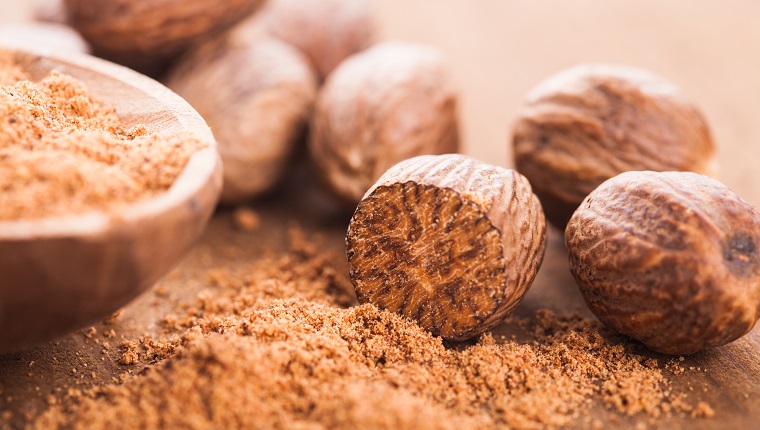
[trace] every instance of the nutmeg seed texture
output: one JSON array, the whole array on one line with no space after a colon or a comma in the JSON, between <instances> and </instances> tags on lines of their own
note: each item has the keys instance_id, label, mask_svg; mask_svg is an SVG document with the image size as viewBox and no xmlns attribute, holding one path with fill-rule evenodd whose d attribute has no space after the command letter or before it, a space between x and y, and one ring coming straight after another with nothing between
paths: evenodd
<instances>
[{"instance_id":1,"label":"nutmeg seed texture","mask_svg":"<svg viewBox=\"0 0 760 430\"><path fill-rule=\"evenodd\" d=\"M448 340L463 340L474 336L500 323L516 306L532 282L541 264L546 246L546 226L542 209L527 180L514 170L489 165L463 155L449 154L419 156L401 162L389 169L365 195L351 219L346 240L350 277L360 302L373 304L416 320L423 328Z\"/></svg>"},{"instance_id":2,"label":"nutmeg seed texture","mask_svg":"<svg viewBox=\"0 0 760 430\"><path fill-rule=\"evenodd\" d=\"M653 350L670 354L688 354L731 342L750 331L760 315L760 213L718 181L690 172L645 172L623 173L605 182L587 197L570 220L565 235L571 270L590 309L605 325L640 341Z\"/></svg>"},{"instance_id":3,"label":"nutmeg seed texture","mask_svg":"<svg viewBox=\"0 0 760 430\"><path fill-rule=\"evenodd\" d=\"M545 209L547 220L562 230L573 212L587 195L604 181L620 173L633 170L690 171L711 175L716 169L714 144L706 121L699 109L685 98L673 84L647 71L630 67L598 64L575 66L548 78L530 93L514 127L513 146L516 168L530 180Z\"/></svg>"}]
</instances>

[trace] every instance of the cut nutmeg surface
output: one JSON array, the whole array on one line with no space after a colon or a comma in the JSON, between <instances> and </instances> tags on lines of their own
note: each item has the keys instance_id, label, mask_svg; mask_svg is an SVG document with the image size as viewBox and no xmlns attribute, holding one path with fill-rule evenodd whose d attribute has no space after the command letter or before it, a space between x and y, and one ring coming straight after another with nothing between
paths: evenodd
<instances>
[{"instance_id":1,"label":"cut nutmeg surface","mask_svg":"<svg viewBox=\"0 0 760 430\"><path fill-rule=\"evenodd\" d=\"M430 332L450 340L463 340L474 336L496 325L515 308L532 282L542 262L546 245L546 226L540 203L525 178L513 170L489 165L462 155L421 156L406 160L390 168L367 193L358 206L350 223L346 243L351 279L360 303L370 303L413 319Z\"/></svg>"},{"instance_id":2,"label":"cut nutmeg surface","mask_svg":"<svg viewBox=\"0 0 760 430\"><path fill-rule=\"evenodd\" d=\"M648 172L625 172L605 182L586 198L570 220L565 235L572 272L590 309L605 325L640 341L655 351L671 354L687 354L731 342L750 331L760 315L760 213L721 183L702 175L686 172Z\"/></svg>"},{"instance_id":3,"label":"cut nutmeg surface","mask_svg":"<svg viewBox=\"0 0 760 430\"><path fill-rule=\"evenodd\" d=\"M715 171L714 145L707 123L699 109L685 98L673 84L647 71L629 67L594 64L573 67L550 77L531 92L514 128L513 141L516 168L529 179L544 208L548 220L562 230L577 207L589 193L606 180L622 172L640 170L667 171L690 171L711 175Z\"/></svg>"}]
</instances>

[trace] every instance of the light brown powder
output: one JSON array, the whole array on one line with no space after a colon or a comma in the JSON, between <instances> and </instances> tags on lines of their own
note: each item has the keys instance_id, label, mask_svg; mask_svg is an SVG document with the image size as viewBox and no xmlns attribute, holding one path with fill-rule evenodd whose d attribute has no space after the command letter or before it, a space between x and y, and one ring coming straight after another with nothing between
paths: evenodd
<instances>
[{"instance_id":1,"label":"light brown powder","mask_svg":"<svg viewBox=\"0 0 760 430\"><path fill-rule=\"evenodd\" d=\"M128 128L121 122L114 109L104 104L90 95L83 83L70 76L54 71L39 82L32 82L15 62L10 52L0 50L0 221L69 215L98 210L116 210L125 204L157 195L170 187L190 157L202 144L188 133L154 134L141 125Z\"/></svg>"},{"instance_id":2,"label":"light brown powder","mask_svg":"<svg viewBox=\"0 0 760 430\"><path fill-rule=\"evenodd\" d=\"M592 426L590 406L595 398L614 413L652 418L680 415L710 416L710 406L673 392L661 363L635 353L636 346L578 315L561 315L541 310L533 320L513 318L507 322L525 332L525 339L497 339L485 333L475 343L448 344L430 335L413 322L369 305L342 307L355 304L347 279L331 268L338 255L323 250L319 240L293 228L289 253L259 260L244 271L221 266L207 272L207 288L192 301L176 307L176 313L164 318L164 335L127 340L121 345L121 362L134 373L113 385L101 387L68 401L56 402L31 426L35 428L206 428L421 428L557 428L584 420Z\"/></svg>"},{"instance_id":3,"label":"light brown powder","mask_svg":"<svg viewBox=\"0 0 760 430\"><path fill-rule=\"evenodd\" d=\"M20 80L27 79L27 76L15 60L12 53L8 50L0 49L0 85L12 85Z\"/></svg>"}]
</instances>

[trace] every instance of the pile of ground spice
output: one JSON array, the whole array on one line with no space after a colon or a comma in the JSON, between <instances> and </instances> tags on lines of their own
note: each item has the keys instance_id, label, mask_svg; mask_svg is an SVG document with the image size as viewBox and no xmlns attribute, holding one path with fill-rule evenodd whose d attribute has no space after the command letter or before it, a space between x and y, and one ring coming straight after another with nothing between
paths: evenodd
<instances>
[{"instance_id":1,"label":"pile of ground spice","mask_svg":"<svg viewBox=\"0 0 760 430\"><path fill-rule=\"evenodd\" d=\"M346 277L332 268L341 256L325 250L319 240L294 227L290 232L290 252L261 259L243 269L216 268L207 272L206 287L194 300L175 307L178 312L163 319L163 335L124 340L121 346L121 362L130 372L114 383L54 404L33 423L33 428L281 428L318 429L365 428L422 429L555 428L584 422L583 427L600 427L603 423L592 420L591 407L596 401L615 413L638 416L643 420L677 414L712 415L710 406L673 392L665 372L683 372L676 359L664 364L636 353L637 346L602 329L598 324L578 316L539 311L534 319L512 319L506 322L524 329L527 339L501 339L485 333L474 343L448 344L400 316L367 305L357 306Z\"/></svg>"},{"instance_id":2,"label":"pile of ground spice","mask_svg":"<svg viewBox=\"0 0 760 430\"><path fill-rule=\"evenodd\" d=\"M0 50L0 221L69 215L98 210L116 210L125 204L157 195L170 187L193 153L204 145L187 133L152 133L141 125L126 128L113 109L90 95L84 84L73 77L54 71L39 82L33 82L15 61L12 52Z\"/></svg>"}]
</instances>

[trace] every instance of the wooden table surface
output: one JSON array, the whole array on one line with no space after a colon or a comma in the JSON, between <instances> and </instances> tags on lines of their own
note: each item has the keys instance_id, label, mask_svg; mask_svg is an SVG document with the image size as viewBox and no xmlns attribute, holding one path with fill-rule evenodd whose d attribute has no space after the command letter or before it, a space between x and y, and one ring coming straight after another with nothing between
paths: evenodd
<instances>
[{"instance_id":1,"label":"wooden table surface","mask_svg":"<svg viewBox=\"0 0 760 430\"><path fill-rule=\"evenodd\" d=\"M633 0L609 2L603 0L547 1L476 0L377 0L379 29L383 37L435 44L447 53L451 67L462 91L462 112L465 152L491 162L512 166L509 132L524 95L534 85L553 72L582 62L611 62L649 68L678 84L703 110L711 124L719 153L721 180L754 205L760 206L760 28L760 3L749 0L716 2ZM162 281L161 296L152 291L130 304L114 325L120 335L135 336L156 330L168 297L174 302L192 297L202 286L206 271L224 258L229 265L250 264L265 241L284 242L288 225L294 221L326 238L328 248L341 249L347 218L330 207L316 190L291 186L281 195L252 206L262 215L264 228L254 235L241 235L232 230L229 212L223 210L214 218L205 236L173 274ZM0 418L0 425L18 426L46 405L47 393L106 382L123 371L114 354L105 354L80 331L62 339L22 352L0 356L0 409L15 412L8 422ZM689 372L673 380L674 390L694 390L717 411L713 419L674 418L653 423L658 428L760 428L760 327L756 327L750 334L732 344L684 358L684 365L704 368L706 372ZM516 312L527 317L538 309L577 310L589 315L569 273L560 232L551 229L547 254L538 278ZM0 0L0 24L28 19L30 5L11 0ZM642 418L615 420L602 408L598 417L621 428L634 427ZM248 249L245 254L231 258L223 252L232 242ZM70 372L85 365L96 374L93 378ZM344 262L335 262L338 270L345 270Z\"/></svg>"}]
</instances>

